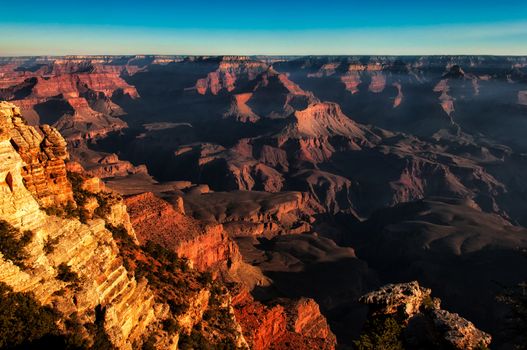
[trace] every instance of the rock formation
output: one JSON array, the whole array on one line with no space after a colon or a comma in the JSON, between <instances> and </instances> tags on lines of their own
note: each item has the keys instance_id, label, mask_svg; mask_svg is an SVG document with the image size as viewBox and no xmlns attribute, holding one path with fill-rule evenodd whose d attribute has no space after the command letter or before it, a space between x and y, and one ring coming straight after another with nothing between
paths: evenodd
<instances>
[{"instance_id":1,"label":"rock formation","mask_svg":"<svg viewBox=\"0 0 527 350\"><path fill-rule=\"evenodd\" d=\"M144 193L127 198L125 202L129 210L132 224L136 231L139 240L143 245L148 241L152 241L176 252L179 256L188 258L196 269L204 271L213 267L227 269L234 268L241 259L236 245L229 238L222 225L213 223L205 224L186 215L184 211L183 198L179 197L179 202L177 208L152 193Z\"/></svg>"},{"instance_id":2,"label":"rock formation","mask_svg":"<svg viewBox=\"0 0 527 350\"><path fill-rule=\"evenodd\" d=\"M225 231L231 237L263 236L270 237L283 234L308 232L311 228L307 214L314 212L304 196L297 192L284 192L276 194L261 192L239 191L237 192L215 192L197 195L191 194L184 196L189 214L206 221L221 223Z\"/></svg>"},{"instance_id":3,"label":"rock formation","mask_svg":"<svg viewBox=\"0 0 527 350\"><path fill-rule=\"evenodd\" d=\"M110 131L125 127L125 123L115 117L125 113L110 100L113 94L117 91L136 99L138 94L135 88L129 85L119 76L121 68L116 66L103 66L91 62L87 67L82 59L78 64L70 61L62 62L54 62L53 66L48 66L49 70L42 69L32 72L23 70L25 80L6 88L5 98L9 91L26 91L22 96L20 92L10 96L15 103L22 105L22 113L33 116L34 125L44 122L54 124L65 136L74 138L97 137ZM17 76L14 72L9 72L5 74ZM61 111L59 105L63 106Z\"/></svg>"},{"instance_id":4,"label":"rock formation","mask_svg":"<svg viewBox=\"0 0 527 350\"><path fill-rule=\"evenodd\" d=\"M24 180L24 184L37 199L40 205L45 207L54 204L63 205L74 200L71 186L66 177L66 169L64 161L68 158L66 143L57 130L47 125L43 125L39 127L40 134L33 126L28 126L15 105L0 101L0 120L3 137L7 137L12 146L18 153L24 163L21 174ZM14 174L8 174L11 179Z\"/></svg>"},{"instance_id":5,"label":"rock formation","mask_svg":"<svg viewBox=\"0 0 527 350\"><path fill-rule=\"evenodd\" d=\"M114 234L127 275L146 277L156 305L171 301L168 306L154 306L156 318L147 329L156 329L161 322L170 330L175 319L185 326L179 337L186 346L197 340L216 345L220 339L269 347L318 348L326 346L322 322L313 303L297 301L300 297L313 298L343 347L351 346L363 323L364 307L357 303L358 296L385 282L416 280L432 288L450 310L467 317L493 336L493 348L510 341L500 331L508 311L495 297L501 287L520 283L525 269L527 186L522 176L527 170L525 134L527 65L526 57L457 56L213 57L136 55L0 58L0 98L18 103L32 129L14 116L8 124L10 143L24 163L21 168L23 182L37 205L67 228L78 218L83 245L90 241L83 228L103 219ZM220 279L245 284L253 296L246 304L259 312L244 314L251 331L229 318L228 327L219 328L217 313L234 316L238 312L228 301L238 295L223 291ZM121 193L130 205L132 224L118 195L107 193L109 187ZM13 190L18 186L12 171L6 172L4 189ZM64 169L65 147L54 128L64 134L71 160ZM450 323L456 316L436 314L438 323ZM219 279L207 287L209 277L197 270L210 271ZM176 340L154 332L161 345ZM287 334L286 342L268 340L273 334ZM38 219L17 211L23 223ZM87 174L103 178L108 187L88 178ZM418 312L407 327L420 327ZM188 308L181 291L188 287ZM10 106L5 113L19 115ZM115 229L123 225L128 236ZM62 260L48 269L58 270Z\"/></svg>"},{"instance_id":6,"label":"rock formation","mask_svg":"<svg viewBox=\"0 0 527 350\"><path fill-rule=\"evenodd\" d=\"M113 344L123 348L131 348L132 343L141 339L147 327L156 320L151 292L144 281L137 281L133 278L129 278L121 262L117 245L113 242L112 235L104 226L104 220L95 220L85 225L74 219L65 219L46 215L39 207L36 196L28 190L22 176L26 163L13 142L8 129L2 129L2 176L5 180L2 195L2 218L20 230L30 230L35 234L30 246L28 264L33 267L30 271L23 269L2 258L1 279L15 290L32 290L39 301L45 304L53 303L62 313L68 315L76 311L84 322L94 322L93 310L99 305L106 308L105 328ZM80 279L76 292L67 284L56 277L57 269L60 264L65 264L78 274ZM21 117L12 105L2 104L2 125L12 123L12 119ZM39 135L35 132L26 134L28 144L40 144ZM43 247L50 241L56 242L56 247L51 252ZM44 168L46 157L41 161L35 157L34 162ZM53 196L41 196L50 204L55 203ZM56 162L60 164L65 173L64 160L58 157ZM56 204L61 204L60 197ZM69 184L64 187L71 189Z\"/></svg>"},{"instance_id":7,"label":"rock formation","mask_svg":"<svg viewBox=\"0 0 527 350\"><path fill-rule=\"evenodd\" d=\"M326 320L320 313L318 305L314 300L305 298L294 301L287 301L285 305L277 304L273 306L267 306L253 299L243 288L236 295L233 300L234 311L244 331L244 335L251 349L260 350L271 349L323 349L328 350L336 348L336 338L329 328Z\"/></svg>"},{"instance_id":8,"label":"rock formation","mask_svg":"<svg viewBox=\"0 0 527 350\"><path fill-rule=\"evenodd\" d=\"M477 349L489 347L491 340L491 336L475 327L474 324L458 315L441 309L439 299L431 297L431 290L419 286L418 282L414 282L387 285L360 298L361 303L369 305L372 317L394 316L407 329L400 335L406 343L405 348L414 349L426 348L449 349Z\"/></svg>"},{"instance_id":9,"label":"rock formation","mask_svg":"<svg viewBox=\"0 0 527 350\"><path fill-rule=\"evenodd\" d=\"M165 300L159 297L160 290L152 281L139 276L139 272L127 259L129 251L159 267L168 262L157 261L146 253L160 255L157 250L140 253L141 249L134 243L135 237L123 202L108 202L109 195L103 193L99 181L86 179L82 175L72 176L74 193L72 198L72 186L66 177L46 176L52 174L65 175L65 142L55 130L45 126L41 127L44 139L31 127L25 126L17 108L10 104L2 103L0 111L1 125L0 149L1 167L0 219L15 230L32 233L24 253L18 252L24 264L15 261L4 249L0 255L0 280L16 291L30 291L40 303L51 306L65 316L58 328L66 334L73 332L78 337L85 338L88 344L106 339L114 346L121 349L131 349L148 342L157 348L176 349L180 335L184 338L200 320L204 312L221 306L208 302L211 297L210 286L199 281L198 274L183 267L178 278L193 279L199 292L186 295L188 306L183 312L170 308ZM244 343L233 316L227 316L232 336L229 340L241 347ZM76 217L75 205L85 211L91 206L91 198L95 198L94 207L103 209L93 215ZM50 192L43 192L34 184L60 179L49 184ZM166 323L175 318L182 330L167 330ZM49 209L55 209L54 215L49 215L41 209L39 202L47 204ZM94 334L91 325L102 325L102 334ZM73 201L62 213L59 209L66 199ZM66 198L56 195L60 192L69 194ZM178 290L173 287L164 287L173 293ZM68 324L76 324L75 328L70 330ZM27 172L29 164L35 171ZM57 190L58 185L62 186L63 192ZM48 171L50 161L54 168ZM28 144L20 144L22 139Z\"/></svg>"},{"instance_id":10,"label":"rock formation","mask_svg":"<svg viewBox=\"0 0 527 350\"><path fill-rule=\"evenodd\" d=\"M267 65L261 61L252 60L248 57L238 56L225 56L222 57L218 67L215 71L208 74L206 78L199 79L196 83L195 87L198 93L203 95L209 92L214 95L217 95L223 89L229 92L235 89L236 86L253 79L259 74L267 69Z\"/></svg>"}]
</instances>

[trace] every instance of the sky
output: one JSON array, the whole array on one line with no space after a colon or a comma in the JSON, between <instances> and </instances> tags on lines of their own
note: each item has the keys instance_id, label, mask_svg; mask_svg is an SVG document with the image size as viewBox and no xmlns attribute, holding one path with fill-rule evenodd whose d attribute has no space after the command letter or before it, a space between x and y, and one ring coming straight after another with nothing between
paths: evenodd
<instances>
[{"instance_id":1,"label":"sky","mask_svg":"<svg viewBox=\"0 0 527 350\"><path fill-rule=\"evenodd\" d=\"M61 1L7 0L1 5L0 28L0 56L91 54L167 54L212 55L403 55L462 54L527 55L527 0L493 0L394 1L382 0L314 1L310 0L224 1L190 0L182 1L137 0L119 1Z\"/></svg>"}]
</instances>

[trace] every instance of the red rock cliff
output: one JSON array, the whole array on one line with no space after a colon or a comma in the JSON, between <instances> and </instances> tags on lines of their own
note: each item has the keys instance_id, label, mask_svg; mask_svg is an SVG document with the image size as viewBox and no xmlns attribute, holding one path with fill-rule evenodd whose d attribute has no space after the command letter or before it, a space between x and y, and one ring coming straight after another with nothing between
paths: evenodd
<instances>
[{"instance_id":1,"label":"red rock cliff","mask_svg":"<svg viewBox=\"0 0 527 350\"><path fill-rule=\"evenodd\" d=\"M125 202L129 210L132 224L141 243L145 243L150 240L176 252L180 256L188 258L192 262L194 267L200 270L205 270L212 267L224 267L229 268L241 259L236 245L228 237L221 224L206 224L185 215L182 202L177 210L169 203L151 193L144 193L127 198Z\"/></svg>"}]
</instances>

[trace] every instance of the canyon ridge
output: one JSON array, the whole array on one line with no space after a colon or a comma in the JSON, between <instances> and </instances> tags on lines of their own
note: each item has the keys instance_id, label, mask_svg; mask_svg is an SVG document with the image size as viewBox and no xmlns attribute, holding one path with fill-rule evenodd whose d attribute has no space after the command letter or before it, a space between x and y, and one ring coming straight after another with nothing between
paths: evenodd
<instances>
[{"instance_id":1,"label":"canyon ridge","mask_svg":"<svg viewBox=\"0 0 527 350\"><path fill-rule=\"evenodd\" d=\"M524 286L527 279L527 184L523 176L527 168L527 58L499 56L140 56L0 57L0 294L5 311L0 311L0 348L112 349L520 349L527 343Z\"/></svg>"}]
</instances>

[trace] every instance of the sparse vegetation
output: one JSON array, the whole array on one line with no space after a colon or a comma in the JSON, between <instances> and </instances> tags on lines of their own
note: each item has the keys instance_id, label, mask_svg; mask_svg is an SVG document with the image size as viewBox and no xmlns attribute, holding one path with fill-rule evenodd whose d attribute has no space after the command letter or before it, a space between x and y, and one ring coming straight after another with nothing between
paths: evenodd
<instances>
[{"instance_id":1,"label":"sparse vegetation","mask_svg":"<svg viewBox=\"0 0 527 350\"><path fill-rule=\"evenodd\" d=\"M163 328L167 333L171 334L175 334L179 329L179 325L177 321L171 317L163 321Z\"/></svg>"},{"instance_id":2,"label":"sparse vegetation","mask_svg":"<svg viewBox=\"0 0 527 350\"><path fill-rule=\"evenodd\" d=\"M156 340L155 335L153 334L151 334L144 342L141 348L143 350L157 350L155 346Z\"/></svg>"},{"instance_id":3,"label":"sparse vegetation","mask_svg":"<svg viewBox=\"0 0 527 350\"><path fill-rule=\"evenodd\" d=\"M76 272L72 271L70 266L65 263L62 263L58 266L57 271L57 278L62 281L67 282L78 282L79 280L78 274Z\"/></svg>"},{"instance_id":4,"label":"sparse vegetation","mask_svg":"<svg viewBox=\"0 0 527 350\"><path fill-rule=\"evenodd\" d=\"M0 316L0 348L9 348L17 346L24 349L39 348L35 346L31 346L32 343L47 336L58 336L56 323L60 317L59 313L50 307L41 305L34 297L32 293L24 292L26 293L15 292L8 286L4 283L0 282Z\"/></svg>"},{"instance_id":5,"label":"sparse vegetation","mask_svg":"<svg viewBox=\"0 0 527 350\"><path fill-rule=\"evenodd\" d=\"M72 172L68 172L67 177L72 186L74 202L69 202L65 205L61 206L56 205L43 208L43 209L47 214L67 218L78 218L83 223L85 223L94 216L84 208L90 198L96 198L98 205L93 214L98 217L105 218L110 214L111 206L121 199L120 195L108 192L103 192L93 193L82 188L84 181L84 177L80 174Z\"/></svg>"},{"instance_id":6,"label":"sparse vegetation","mask_svg":"<svg viewBox=\"0 0 527 350\"><path fill-rule=\"evenodd\" d=\"M514 349L523 350L527 350L527 282L522 282L516 286L505 290L500 295L496 296L499 301L510 306L510 314L506 324L503 325L504 336L509 339L509 343L514 344Z\"/></svg>"},{"instance_id":7,"label":"sparse vegetation","mask_svg":"<svg viewBox=\"0 0 527 350\"><path fill-rule=\"evenodd\" d=\"M91 330L94 335L94 342L90 350L114 350L116 349L111 342L106 332L104 327L106 308L100 305L95 308L95 322Z\"/></svg>"},{"instance_id":8,"label":"sparse vegetation","mask_svg":"<svg viewBox=\"0 0 527 350\"><path fill-rule=\"evenodd\" d=\"M433 298L429 295L423 299L423 300L422 304L425 310L433 310L435 307Z\"/></svg>"},{"instance_id":9,"label":"sparse vegetation","mask_svg":"<svg viewBox=\"0 0 527 350\"><path fill-rule=\"evenodd\" d=\"M112 233L112 236L114 240L118 241L123 244L131 245L135 245L133 239L128 233L126 229L123 225L116 226L106 223L105 227L108 230Z\"/></svg>"},{"instance_id":10,"label":"sparse vegetation","mask_svg":"<svg viewBox=\"0 0 527 350\"><path fill-rule=\"evenodd\" d=\"M48 237L45 242L43 248L43 249L46 254L52 254L55 249L59 241L59 239L58 237L54 238Z\"/></svg>"},{"instance_id":11,"label":"sparse vegetation","mask_svg":"<svg viewBox=\"0 0 527 350\"><path fill-rule=\"evenodd\" d=\"M404 329L393 317L385 316L379 316L371 319L366 322L364 329L358 340L354 341L355 350L403 350L404 348L402 340L402 333Z\"/></svg>"},{"instance_id":12,"label":"sparse vegetation","mask_svg":"<svg viewBox=\"0 0 527 350\"><path fill-rule=\"evenodd\" d=\"M99 216L99 217L103 218L107 217L110 213L111 209L111 206L121 199L118 195L108 192L100 192L95 194L98 203L98 207L95 211L95 215Z\"/></svg>"},{"instance_id":13,"label":"sparse vegetation","mask_svg":"<svg viewBox=\"0 0 527 350\"><path fill-rule=\"evenodd\" d=\"M15 264L22 268L26 268L24 260L28 258L28 254L25 248L33 238L33 233L30 231L25 231L21 234L19 230L14 227L4 220L0 220L0 250L6 259L11 260Z\"/></svg>"},{"instance_id":14,"label":"sparse vegetation","mask_svg":"<svg viewBox=\"0 0 527 350\"><path fill-rule=\"evenodd\" d=\"M208 350L219 349L212 346L204 336L197 330L193 329L190 335L182 334L180 336L178 347L182 350L188 350L199 349Z\"/></svg>"},{"instance_id":15,"label":"sparse vegetation","mask_svg":"<svg viewBox=\"0 0 527 350\"><path fill-rule=\"evenodd\" d=\"M98 207L95 211L95 215L103 218L109 215L111 206L121 199L119 195L109 192L103 192L93 193L82 188L84 181L84 177L80 174L72 172L68 172L68 179L72 185L73 192L75 201L79 207L83 207L87 201L89 197L95 197L98 203Z\"/></svg>"},{"instance_id":16,"label":"sparse vegetation","mask_svg":"<svg viewBox=\"0 0 527 350\"><path fill-rule=\"evenodd\" d=\"M212 279L212 274L209 272L203 272L200 277L200 282L205 285L209 285L212 284L213 278Z\"/></svg>"},{"instance_id":17,"label":"sparse vegetation","mask_svg":"<svg viewBox=\"0 0 527 350\"><path fill-rule=\"evenodd\" d=\"M146 278L155 294L156 301L169 304L171 316L162 322L163 330L169 333L175 333L181 331L176 317L189 311L190 306L189 301L204 289L209 289L211 293L207 309L204 314L204 319L193 331L190 335L180 334L179 349L237 349L234 343L236 328L228 308L225 304L227 290L219 281L215 281L210 273L202 273L190 268L187 259L179 257L175 252L165 248L151 241L142 246L135 245L124 228L124 227L107 226L119 246L124 264L128 271L133 273L138 280ZM143 344L143 349L151 349L153 345L153 339L147 338Z\"/></svg>"},{"instance_id":18,"label":"sparse vegetation","mask_svg":"<svg viewBox=\"0 0 527 350\"><path fill-rule=\"evenodd\" d=\"M65 339L65 348L68 349L82 350L89 349L89 343L88 339L83 336L84 328L80 320L78 314L74 311L64 322L67 333Z\"/></svg>"},{"instance_id":19,"label":"sparse vegetation","mask_svg":"<svg viewBox=\"0 0 527 350\"><path fill-rule=\"evenodd\" d=\"M200 324L198 324L192 331L190 335L185 334L181 334L178 346L180 350L193 350L197 349L204 350L234 350L238 349L231 338L226 338L213 343L206 338L200 330Z\"/></svg>"},{"instance_id":20,"label":"sparse vegetation","mask_svg":"<svg viewBox=\"0 0 527 350\"><path fill-rule=\"evenodd\" d=\"M56 205L43 208L47 215L54 216L71 219L75 218L82 222L82 223L86 223L89 218L89 213L84 209L75 205L76 204L72 202L68 202L65 206L60 206Z\"/></svg>"}]
</instances>

